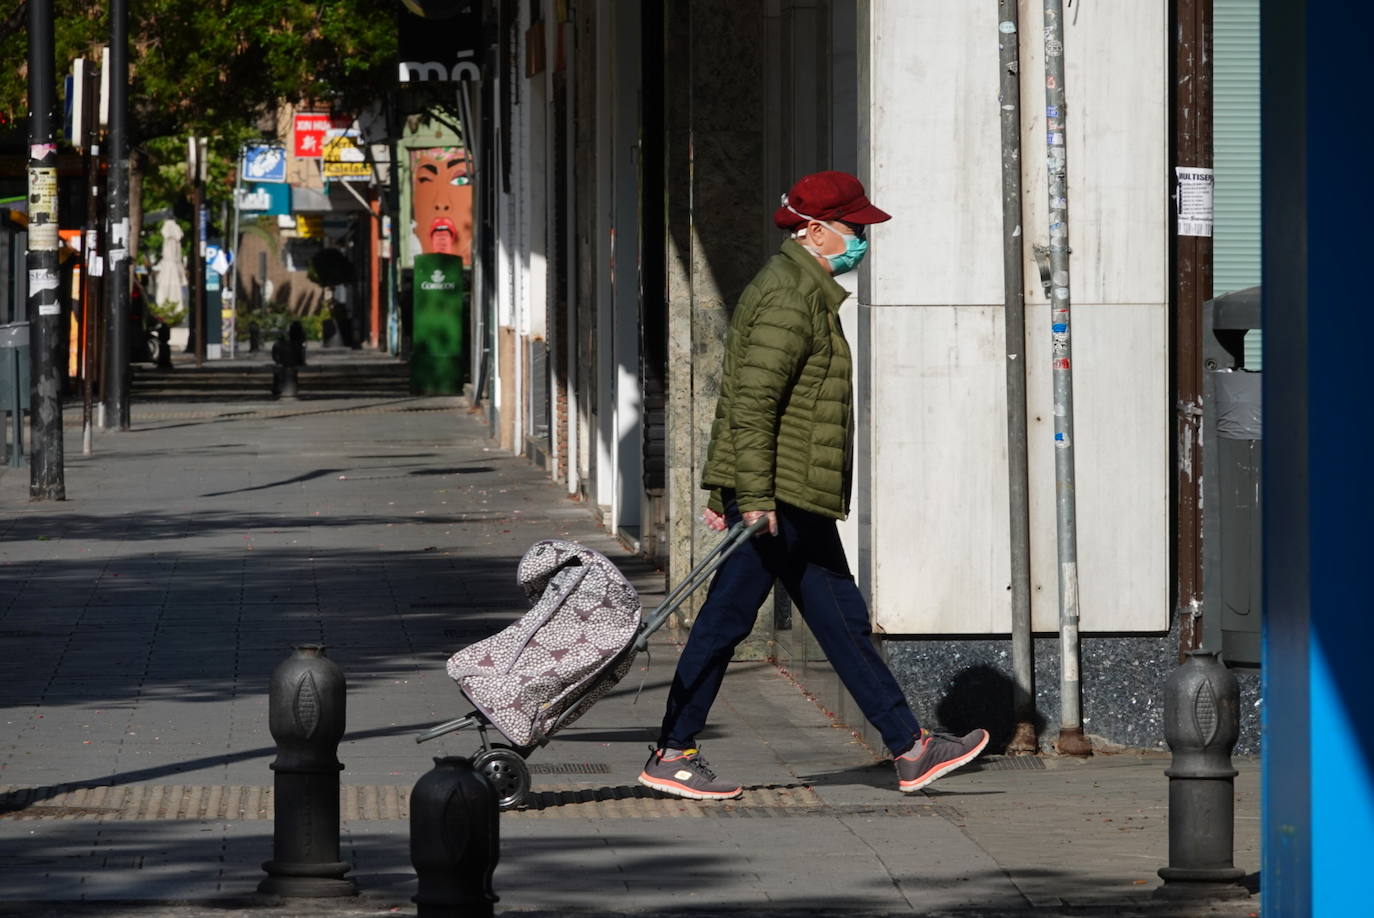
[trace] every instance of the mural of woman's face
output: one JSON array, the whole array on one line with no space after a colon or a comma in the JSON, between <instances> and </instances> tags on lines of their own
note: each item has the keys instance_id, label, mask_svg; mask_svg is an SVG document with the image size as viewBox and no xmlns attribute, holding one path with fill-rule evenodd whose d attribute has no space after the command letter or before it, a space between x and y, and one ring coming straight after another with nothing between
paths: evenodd
<instances>
[{"instance_id":1,"label":"mural of woman's face","mask_svg":"<svg viewBox=\"0 0 1374 918\"><path fill-rule=\"evenodd\" d=\"M419 150L415 156L413 172L413 207L415 232L424 253L457 254L470 265L472 232L472 187L469 183L466 157L462 151L446 149Z\"/></svg>"}]
</instances>

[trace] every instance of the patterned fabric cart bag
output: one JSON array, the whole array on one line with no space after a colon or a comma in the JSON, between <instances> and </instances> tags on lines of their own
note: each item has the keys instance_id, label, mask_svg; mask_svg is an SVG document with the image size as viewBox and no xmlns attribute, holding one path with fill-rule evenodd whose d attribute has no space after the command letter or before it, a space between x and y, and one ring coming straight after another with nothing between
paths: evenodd
<instances>
[{"instance_id":1,"label":"patterned fabric cart bag","mask_svg":"<svg viewBox=\"0 0 1374 918\"><path fill-rule=\"evenodd\" d=\"M569 725L620 681L633 664L634 653L630 646L640 625L641 605L637 592L607 558L595 551L567 540L542 540L530 548L519 562L517 578L533 606L521 619L499 633L463 649L448 659L447 671L468 698L516 747L543 744L554 728Z\"/></svg>"}]
</instances>

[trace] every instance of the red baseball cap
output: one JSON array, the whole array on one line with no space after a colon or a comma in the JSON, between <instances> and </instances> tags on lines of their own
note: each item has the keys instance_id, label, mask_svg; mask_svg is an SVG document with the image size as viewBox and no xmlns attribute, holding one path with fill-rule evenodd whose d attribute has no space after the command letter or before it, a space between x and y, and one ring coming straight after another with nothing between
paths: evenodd
<instances>
[{"instance_id":1,"label":"red baseball cap","mask_svg":"<svg viewBox=\"0 0 1374 918\"><path fill-rule=\"evenodd\" d=\"M780 229L793 229L808 220L837 220L858 224L873 224L891 220L891 215L871 204L860 181L849 173L838 171L824 171L804 176L795 183L788 193L782 196L782 205L775 211L774 222Z\"/></svg>"}]
</instances>

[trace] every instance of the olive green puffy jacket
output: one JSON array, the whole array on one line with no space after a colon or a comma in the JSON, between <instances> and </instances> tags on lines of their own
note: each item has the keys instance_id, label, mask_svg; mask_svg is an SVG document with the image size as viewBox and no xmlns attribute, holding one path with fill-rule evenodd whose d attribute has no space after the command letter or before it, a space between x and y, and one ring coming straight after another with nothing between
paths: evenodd
<instances>
[{"instance_id":1,"label":"olive green puffy jacket","mask_svg":"<svg viewBox=\"0 0 1374 918\"><path fill-rule=\"evenodd\" d=\"M777 501L840 520L848 514L852 463L852 406L851 355L839 321L838 308L847 295L816 259L796 242L788 238L742 293L726 340L724 370L703 480L704 488L733 488L741 511L773 509ZM720 510L719 495L714 493L711 505Z\"/></svg>"}]
</instances>

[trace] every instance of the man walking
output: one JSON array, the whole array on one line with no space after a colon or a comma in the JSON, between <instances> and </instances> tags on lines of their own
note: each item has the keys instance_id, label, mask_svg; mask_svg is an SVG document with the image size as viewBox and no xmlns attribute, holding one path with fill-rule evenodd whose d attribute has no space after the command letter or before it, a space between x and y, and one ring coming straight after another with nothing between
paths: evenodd
<instances>
[{"instance_id":1,"label":"man walking","mask_svg":"<svg viewBox=\"0 0 1374 918\"><path fill-rule=\"evenodd\" d=\"M678 663L658 741L638 779L642 784L683 798L728 799L741 795L741 785L716 777L695 746L737 644L751 632L758 610L777 579L783 584L840 678L894 755L899 789L910 794L975 758L988 743L982 728L958 738L922 731L893 675L872 644L868 610L848 568L836 524L848 514L852 469L853 427L851 357L837 311L847 294L832 276L855 269L868 251L866 228L891 217L870 203L860 182L848 173L829 171L804 176L783 198L773 220L789 236L741 295L726 340L724 370L702 485L713 490L704 522L713 529L766 519L768 527L730 556L714 578Z\"/></svg>"}]
</instances>

